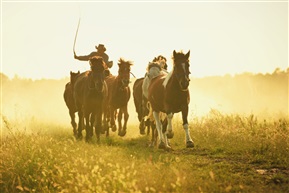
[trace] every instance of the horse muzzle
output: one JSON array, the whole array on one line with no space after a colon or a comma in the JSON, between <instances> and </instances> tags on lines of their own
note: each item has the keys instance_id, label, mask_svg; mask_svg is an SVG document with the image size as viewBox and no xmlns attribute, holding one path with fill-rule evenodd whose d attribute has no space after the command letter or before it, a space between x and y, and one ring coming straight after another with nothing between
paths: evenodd
<instances>
[{"instance_id":1,"label":"horse muzzle","mask_svg":"<svg viewBox=\"0 0 289 193\"><path fill-rule=\"evenodd\" d=\"M130 82L130 80L128 79L123 79L122 82L122 87L128 87L128 86Z\"/></svg>"},{"instance_id":2,"label":"horse muzzle","mask_svg":"<svg viewBox=\"0 0 289 193\"><path fill-rule=\"evenodd\" d=\"M185 80L181 80L179 83L182 91L187 91L189 86L189 81L191 80L187 79Z\"/></svg>"}]
</instances>

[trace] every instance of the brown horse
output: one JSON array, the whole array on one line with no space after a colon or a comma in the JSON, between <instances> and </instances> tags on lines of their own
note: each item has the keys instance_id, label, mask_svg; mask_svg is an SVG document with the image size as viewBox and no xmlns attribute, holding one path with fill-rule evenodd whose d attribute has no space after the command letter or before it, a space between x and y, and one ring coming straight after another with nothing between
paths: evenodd
<instances>
[{"instance_id":1,"label":"brown horse","mask_svg":"<svg viewBox=\"0 0 289 193\"><path fill-rule=\"evenodd\" d=\"M142 78L140 78L135 81L133 87L133 96L135 108L138 115L138 119L140 123L139 127L140 133L141 135L145 135L145 130L147 127L147 135L151 134L150 133L150 129L152 125L149 119L144 119L147 114L148 116L149 111L147 110L149 109L144 106L145 105L143 101L143 94L142 87L144 79L144 77Z\"/></svg>"},{"instance_id":2,"label":"brown horse","mask_svg":"<svg viewBox=\"0 0 289 193\"><path fill-rule=\"evenodd\" d=\"M128 110L127 108L129 99L131 94L129 86L130 80L130 71L132 63L133 62L127 61L126 61L121 58L119 61L118 66L119 66L118 75L116 76L111 75L106 77L105 80L107 84L108 88L108 101L107 105L110 116L109 116L107 121L110 121L110 126L112 129L112 131L116 131L116 125L115 123L116 115L118 115L118 135L121 136L125 136L126 134L127 126L127 122L129 117ZM124 118L124 122L122 125L122 118ZM120 110L117 112L118 108Z\"/></svg>"},{"instance_id":3,"label":"brown horse","mask_svg":"<svg viewBox=\"0 0 289 193\"><path fill-rule=\"evenodd\" d=\"M138 115L138 119L140 123L139 127L140 131L140 134L144 135L145 133L146 128L147 130L147 135L151 134L150 133L150 131L151 127L153 132L152 135L154 136L155 125L153 121L152 121L147 117L149 113L147 96L149 83L150 83L150 79L154 78L156 76L160 75L160 73L166 73L168 67L166 63L167 59L164 56L160 55L156 57L148 64L147 71L145 77L137 79L134 83L133 88L133 95L135 108Z\"/></svg>"},{"instance_id":4,"label":"brown horse","mask_svg":"<svg viewBox=\"0 0 289 193\"><path fill-rule=\"evenodd\" d=\"M189 148L195 147L190 135L187 116L188 116L188 108L190 97L188 88L190 79L189 78L189 61L190 51L186 54L173 50L173 70L167 75L159 76L153 79L152 80L149 86L148 99L151 105L153 111L153 115L156 122L157 129L160 142L158 147L164 149L171 148L168 143L167 134L171 135L173 131L172 130L172 119L174 113L182 112L183 127L185 131L186 147ZM162 125L159 116L160 111L166 113L168 122L168 128L165 130L162 129Z\"/></svg>"},{"instance_id":5,"label":"brown horse","mask_svg":"<svg viewBox=\"0 0 289 193\"><path fill-rule=\"evenodd\" d=\"M107 96L107 88L106 84L104 80L105 72L104 62L102 57L96 56L89 59L91 70L84 73L80 74L75 83L74 88L74 96L75 102L78 112L79 119L78 130L78 137L82 139L82 128L85 120L86 138L87 141L92 137L93 133L93 128L95 125L95 131L98 143L100 139L100 135L102 124L102 120L104 100Z\"/></svg>"},{"instance_id":6,"label":"brown horse","mask_svg":"<svg viewBox=\"0 0 289 193\"><path fill-rule=\"evenodd\" d=\"M73 128L73 132L76 137L77 131L77 125L75 121L75 114L77 111L75 104L74 98L73 95L73 89L76 78L80 73L79 71L76 73L70 71L70 82L68 82L65 86L65 90L63 95L64 99L65 102L67 107L68 107L69 113L71 120L71 124Z\"/></svg>"}]
</instances>

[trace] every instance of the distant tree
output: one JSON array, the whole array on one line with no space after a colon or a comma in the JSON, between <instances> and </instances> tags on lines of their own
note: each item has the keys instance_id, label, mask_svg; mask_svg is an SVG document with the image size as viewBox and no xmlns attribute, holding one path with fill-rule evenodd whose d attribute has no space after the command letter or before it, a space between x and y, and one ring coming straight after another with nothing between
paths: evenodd
<instances>
[{"instance_id":1,"label":"distant tree","mask_svg":"<svg viewBox=\"0 0 289 193\"><path fill-rule=\"evenodd\" d=\"M282 70L280 68L276 68L273 73L273 75L277 75L282 73Z\"/></svg>"},{"instance_id":2,"label":"distant tree","mask_svg":"<svg viewBox=\"0 0 289 193\"><path fill-rule=\"evenodd\" d=\"M6 82L9 81L9 77L4 74L0 72L0 78L3 84L4 83Z\"/></svg>"}]
</instances>

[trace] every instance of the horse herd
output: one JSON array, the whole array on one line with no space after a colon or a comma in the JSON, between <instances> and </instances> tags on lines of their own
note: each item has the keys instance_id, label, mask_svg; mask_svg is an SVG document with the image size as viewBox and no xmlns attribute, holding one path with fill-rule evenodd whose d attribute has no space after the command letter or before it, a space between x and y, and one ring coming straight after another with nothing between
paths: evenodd
<instances>
[{"instance_id":1,"label":"horse herd","mask_svg":"<svg viewBox=\"0 0 289 193\"><path fill-rule=\"evenodd\" d=\"M131 96L131 92L129 87L132 62L123 59L119 59L118 64L118 75L112 75L105 67L105 63L101 57L95 56L89 60L91 70L81 73L70 72L70 82L66 84L64 94L64 100L69 110L74 136L78 139L82 139L82 132L84 128L86 132L85 140L88 141L92 138L95 128L95 133L98 143L100 140L100 135L105 133L108 138L110 129L114 132L118 130L118 135L122 137L126 135L127 129L127 124L129 116L128 111L128 102ZM165 149L171 149L168 139L173 137L172 119L174 113L182 112L183 127L185 132L186 147L191 148L195 146L190 134L187 117L188 117L188 107L190 99L188 87L189 87L189 62L190 50L186 54L173 50L173 68L171 72L167 72L166 58L160 55L148 64L146 75L142 78L137 79L134 83L133 88L133 97L136 110L140 123L139 128L141 134L145 134L146 127L148 135L151 127L152 133L151 146L156 146L157 138L159 139L158 148ZM78 125L75 121L75 113L78 112ZM116 119L119 124L116 126Z\"/></svg>"}]
</instances>

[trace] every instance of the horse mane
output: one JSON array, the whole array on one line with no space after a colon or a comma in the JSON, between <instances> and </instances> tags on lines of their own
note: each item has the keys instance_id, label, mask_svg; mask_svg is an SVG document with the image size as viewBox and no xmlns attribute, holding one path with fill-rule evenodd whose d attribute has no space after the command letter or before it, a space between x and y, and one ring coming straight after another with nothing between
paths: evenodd
<instances>
[{"instance_id":1,"label":"horse mane","mask_svg":"<svg viewBox=\"0 0 289 193\"><path fill-rule=\"evenodd\" d=\"M133 62L131 61L125 60L124 58L120 58L118 62L118 65L121 65L126 64L130 66L134 65L133 64Z\"/></svg>"},{"instance_id":2,"label":"horse mane","mask_svg":"<svg viewBox=\"0 0 289 193\"><path fill-rule=\"evenodd\" d=\"M102 72L105 68L105 64L102 57L98 56L95 56L89 59L89 60L91 68L92 71L96 71L97 73L97 71Z\"/></svg>"},{"instance_id":3,"label":"horse mane","mask_svg":"<svg viewBox=\"0 0 289 193\"><path fill-rule=\"evenodd\" d=\"M166 86L171 77L173 73L173 69L171 72L169 72L165 78L165 79L163 83L164 88L166 88Z\"/></svg>"}]
</instances>

